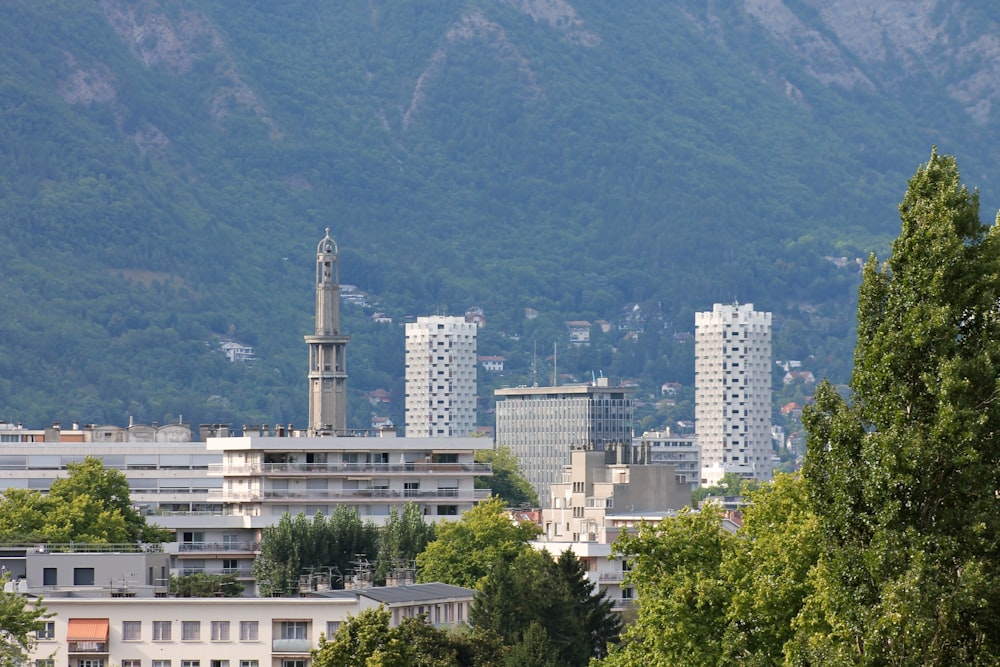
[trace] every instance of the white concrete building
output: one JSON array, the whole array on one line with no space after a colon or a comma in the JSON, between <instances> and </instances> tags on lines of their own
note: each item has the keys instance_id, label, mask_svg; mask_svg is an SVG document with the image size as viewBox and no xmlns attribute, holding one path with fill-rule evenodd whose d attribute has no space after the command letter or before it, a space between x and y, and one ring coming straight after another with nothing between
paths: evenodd
<instances>
[{"instance_id":1,"label":"white concrete building","mask_svg":"<svg viewBox=\"0 0 1000 667\"><path fill-rule=\"evenodd\" d=\"M761 480L771 480L773 469L771 439L771 355L771 313L754 311L752 304L715 304L712 311L695 313L695 337L696 429L701 449L702 485L714 485L726 473L733 472L743 477Z\"/></svg>"},{"instance_id":2,"label":"white concrete building","mask_svg":"<svg viewBox=\"0 0 1000 667\"><path fill-rule=\"evenodd\" d=\"M594 584L613 601L615 610L623 610L629 606L634 598L631 588L623 582L629 563L621 558L612 558L612 545L622 531L634 529L643 521L655 524L691 505L691 488L685 477L678 474L673 466L645 463L626 464L606 463L606 452L574 451L571 455L571 464L563 468L562 481L552 484L552 507L542 510L543 535L532 545L538 549L545 549L556 558L570 548L584 566L589 581Z\"/></svg>"},{"instance_id":3,"label":"white concrete building","mask_svg":"<svg viewBox=\"0 0 1000 667\"><path fill-rule=\"evenodd\" d=\"M207 450L221 454L223 463L209 467L209 477L222 477L222 484L209 494L209 501L223 504L228 515L240 521L244 529L257 530L277 523L285 513L313 515L318 512L329 514L339 505L355 508L363 521L370 520L380 525L388 518L390 507L416 502L428 520L453 519L490 494L488 489L475 489L474 476L491 474L491 464L474 462L475 450L492 448L492 443L483 438L415 438L395 437L392 431L383 437L291 437L255 436L208 438Z\"/></svg>"},{"instance_id":4,"label":"white concrete building","mask_svg":"<svg viewBox=\"0 0 1000 667\"><path fill-rule=\"evenodd\" d=\"M697 435L682 435L674 434L669 428L663 431L654 431L644 432L638 440L638 447L645 452L645 457L650 464L668 464L674 466L677 475L685 480L691 487L692 491L700 486L701 473L700 450Z\"/></svg>"},{"instance_id":5,"label":"white concrete building","mask_svg":"<svg viewBox=\"0 0 1000 667\"><path fill-rule=\"evenodd\" d=\"M599 451L632 443L634 405L631 388L610 386L607 378L599 378L595 384L552 387L521 387L496 390L496 440L499 445L507 446L517 458L523 474L536 490L542 506L550 506L550 485L561 480L563 466L570 464L570 453L574 450L589 449Z\"/></svg>"},{"instance_id":6,"label":"white concrete building","mask_svg":"<svg viewBox=\"0 0 1000 667\"><path fill-rule=\"evenodd\" d=\"M461 317L433 316L421 317L405 326L405 432L408 437L428 437L467 436L475 432L476 420L477 386L477 325L466 321Z\"/></svg>"}]
</instances>

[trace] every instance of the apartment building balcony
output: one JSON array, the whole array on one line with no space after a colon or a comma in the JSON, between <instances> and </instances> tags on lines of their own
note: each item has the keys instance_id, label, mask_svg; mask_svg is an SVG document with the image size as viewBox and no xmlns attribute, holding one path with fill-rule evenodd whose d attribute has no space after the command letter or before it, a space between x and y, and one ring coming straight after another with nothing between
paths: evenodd
<instances>
[{"instance_id":1,"label":"apartment building balcony","mask_svg":"<svg viewBox=\"0 0 1000 667\"><path fill-rule=\"evenodd\" d=\"M312 647L311 639L272 639L272 653L283 653L310 654Z\"/></svg>"},{"instance_id":2,"label":"apartment building balcony","mask_svg":"<svg viewBox=\"0 0 1000 667\"><path fill-rule=\"evenodd\" d=\"M391 501L395 500L436 501L434 500L465 502L473 502L488 499L491 493L490 489L449 489L427 490L412 489L404 490L374 489L351 489L338 491L301 489L297 490L274 489L268 490L241 492L223 492L218 496L218 500L228 502L246 502L271 501L294 502L336 501L348 503Z\"/></svg>"},{"instance_id":3,"label":"apartment building balcony","mask_svg":"<svg viewBox=\"0 0 1000 667\"><path fill-rule=\"evenodd\" d=\"M410 476L415 474L456 475L475 476L492 474L492 464L475 462L463 463L443 463L425 462L403 463L267 463L240 465L226 464L209 464L209 475L230 477L241 476L257 476L294 477L323 476L327 477L350 476L361 474L385 476L399 475Z\"/></svg>"},{"instance_id":4,"label":"apartment building balcony","mask_svg":"<svg viewBox=\"0 0 1000 667\"><path fill-rule=\"evenodd\" d=\"M240 555L249 557L257 553L260 547L259 541L240 541L236 542L178 542L178 553L179 557L192 556L198 557L213 556L220 556L235 557Z\"/></svg>"}]
</instances>

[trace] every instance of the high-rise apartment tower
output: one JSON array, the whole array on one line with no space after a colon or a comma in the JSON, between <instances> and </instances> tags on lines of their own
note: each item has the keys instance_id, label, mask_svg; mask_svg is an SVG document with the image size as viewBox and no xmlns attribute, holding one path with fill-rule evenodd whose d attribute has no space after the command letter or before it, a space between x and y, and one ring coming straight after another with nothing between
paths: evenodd
<instances>
[{"instance_id":1,"label":"high-rise apartment tower","mask_svg":"<svg viewBox=\"0 0 1000 667\"><path fill-rule=\"evenodd\" d=\"M340 312L339 257L337 244L331 237L327 227L325 236L317 246L316 275L315 333L304 337L309 349L309 412L308 431L310 435L343 434L346 430L346 390L347 382L346 359L346 346L351 338L340 334Z\"/></svg>"},{"instance_id":2,"label":"high-rise apartment tower","mask_svg":"<svg viewBox=\"0 0 1000 667\"><path fill-rule=\"evenodd\" d=\"M771 480L773 470L771 436L771 313L754 311L752 304L714 304L712 312L700 312L695 314L695 340L696 430L701 450L702 485L714 485L726 473L733 472L743 477L761 480Z\"/></svg>"},{"instance_id":3,"label":"high-rise apartment tower","mask_svg":"<svg viewBox=\"0 0 1000 667\"><path fill-rule=\"evenodd\" d=\"M477 324L465 322L463 317L432 316L417 318L416 322L405 324L405 429L407 437L468 436L474 432L476 423L477 381Z\"/></svg>"}]
</instances>

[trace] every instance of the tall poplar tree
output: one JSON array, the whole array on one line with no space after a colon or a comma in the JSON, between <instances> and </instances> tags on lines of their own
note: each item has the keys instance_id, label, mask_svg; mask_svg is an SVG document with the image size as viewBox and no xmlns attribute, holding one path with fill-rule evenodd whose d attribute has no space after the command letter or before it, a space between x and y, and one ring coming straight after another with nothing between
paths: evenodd
<instances>
[{"instance_id":1,"label":"tall poplar tree","mask_svg":"<svg viewBox=\"0 0 1000 667\"><path fill-rule=\"evenodd\" d=\"M880 265L873 256L864 268L858 311L858 338L849 398L826 385L818 389L815 407L802 417L808 432L808 453L803 470L823 540L819 563L813 573L815 589L796 622L795 664L928 665L1000 665L1000 229L980 222L978 194L962 186L955 159L934 152L911 180L899 209L903 226L888 260Z\"/></svg>"}]
</instances>

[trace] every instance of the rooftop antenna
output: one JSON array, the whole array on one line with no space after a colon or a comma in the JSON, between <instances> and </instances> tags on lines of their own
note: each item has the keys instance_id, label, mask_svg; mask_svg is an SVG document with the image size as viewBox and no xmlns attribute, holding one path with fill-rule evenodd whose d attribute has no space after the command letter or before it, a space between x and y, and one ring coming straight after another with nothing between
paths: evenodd
<instances>
[{"instance_id":1,"label":"rooftop antenna","mask_svg":"<svg viewBox=\"0 0 1000 667\"><path fill-rule=\"evenodd\" d=\"M553 345L554 350L553 355L553 374L552 385L553 387L558 386L557 380L558 376L557 371L557 342L554 342Z\"/></svg>"},{"instance_id":2,"label":"rooftop antenna","mask_svg":"<svg viewBox=\"0 0 1000 667\"><path fill-rule=\"evenodd\" d=\"M537 368L537 339L533 343L533 354L532 359L531 370L532 386L537 388L537 374L536 376Z\"/></svg>"}]
</instances>

